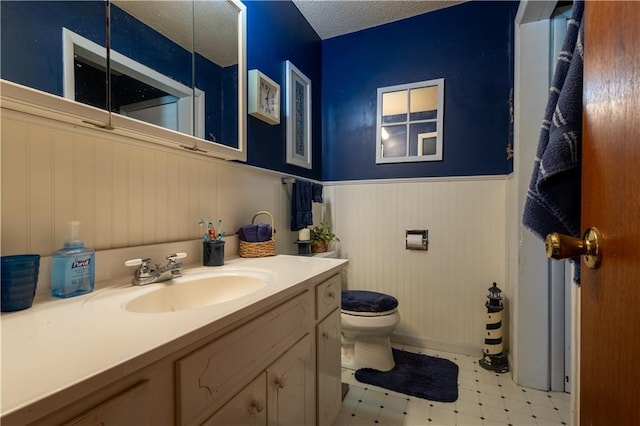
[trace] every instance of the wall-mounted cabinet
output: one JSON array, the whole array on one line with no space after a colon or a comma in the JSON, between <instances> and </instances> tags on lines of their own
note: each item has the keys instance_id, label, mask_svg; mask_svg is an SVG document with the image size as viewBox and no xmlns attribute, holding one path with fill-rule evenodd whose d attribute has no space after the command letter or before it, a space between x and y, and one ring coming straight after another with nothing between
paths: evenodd
<instances>
[{"instance_id":1,"label":"wall-mounted cabinet","mask_svg":"<svg viewBox=\"0 0 640 426\"><path fill-rule=\"evenodd\" d=\"M238 0L216 1L194 1L172 0L135 2L119 0L59 1L20 1L6 0L0 4L1 26L3 30L0 74L4 82L14 83L3 107L19 109L24 104L42 108L54 118L89 123L138 138L186 147L229 159L246 160L245 107L246 65L246 7Z\"/></svg>"}]
</instances>

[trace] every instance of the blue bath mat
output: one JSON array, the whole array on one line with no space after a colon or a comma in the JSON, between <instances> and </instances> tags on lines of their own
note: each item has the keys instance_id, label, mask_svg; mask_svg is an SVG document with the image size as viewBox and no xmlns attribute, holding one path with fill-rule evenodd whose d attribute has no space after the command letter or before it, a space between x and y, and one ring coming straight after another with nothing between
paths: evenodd
<instances>
[{"instance_id":1,"label":"blue bath mat","mask_svg":"<svg viewBox=\"0 0 640 426\"><path fill-rule=\"evenodd\" d=\"M443 402L455 402L458 397L458 388L457 381L459 367L453 362L445 359L407 352L402 350L392 349L396 365L392 370L385 372L369 368L363 368L356 371L355 378L359 381L409 395L429 400Z\"/></svg>"}]
</instances>

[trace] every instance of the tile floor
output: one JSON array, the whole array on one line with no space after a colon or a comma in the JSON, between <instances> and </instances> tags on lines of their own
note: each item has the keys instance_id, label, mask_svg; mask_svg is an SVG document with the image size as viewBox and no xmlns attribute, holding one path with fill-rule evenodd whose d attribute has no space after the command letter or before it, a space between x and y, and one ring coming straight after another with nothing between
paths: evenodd
<instances>
[{"instance_id":1,"label":"tile floor","mask_svg":"<svg viewBox=\"0 0 640 426\"><path fill-rule=\"evenodd\" d=\"M342 368L342 381L349 384L350 388L344 400L342 409L334 426L380 425L397 426L405 425L409 426L462 425L474 426L495 425L505 425L522 426L528 425L551 426L570 424L570 395L562 392L544 392L520 387L513 382L509 373L497 374L480 367L477 358L449 353L432 351L410 346L393 345L399 349L450 359L459 366L459 399L454 403L441 403L417 398L359 382L355 379L353 370Z\"/></svg>"}]
</instances>

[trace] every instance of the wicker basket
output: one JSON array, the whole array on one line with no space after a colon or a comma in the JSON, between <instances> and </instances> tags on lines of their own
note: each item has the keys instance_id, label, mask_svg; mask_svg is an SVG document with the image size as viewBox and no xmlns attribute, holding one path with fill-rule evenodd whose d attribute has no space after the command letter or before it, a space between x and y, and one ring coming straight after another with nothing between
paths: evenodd
<instances>
[{"instance_id":1,"label":"wicker basket","mask_svg":"<svg viewBox=\"0 0 640 426\"><path fill-rule=\"evenodd\" d=\"M251 223L254 224L256 217L262 214L265 214L269 216L271 220L271 226L272 232L270 241L260 242L248 242L240 240L239 245L239 257L252 258L274 256L275 254L275 225L273 215L266 211L259 211L253 217Z\"/></svg>"}]
</instances>

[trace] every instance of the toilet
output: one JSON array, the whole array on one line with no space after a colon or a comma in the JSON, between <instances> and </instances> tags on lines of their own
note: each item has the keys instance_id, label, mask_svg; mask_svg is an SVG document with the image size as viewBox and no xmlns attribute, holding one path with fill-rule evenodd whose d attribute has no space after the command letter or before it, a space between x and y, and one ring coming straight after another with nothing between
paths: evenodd
<instances>
[{"instance_id":1,"label":"toilet","mask_svg":"<svg viewBox=\"0 0 640 426\"><path fill-rule=\"evenodd\" d=\"M395 297L382 293L360 290L343 290L341 300L342 346L342 366L349 369L371 368L382 371L387 371L393 369L395 365L390 343L390 336L400 320L398 309L398 302Z\"/></svg>"}]
</instances>

